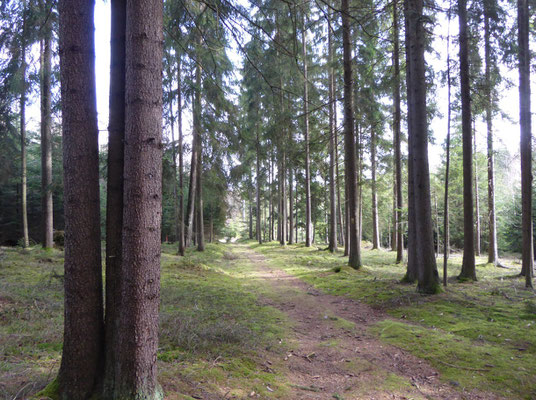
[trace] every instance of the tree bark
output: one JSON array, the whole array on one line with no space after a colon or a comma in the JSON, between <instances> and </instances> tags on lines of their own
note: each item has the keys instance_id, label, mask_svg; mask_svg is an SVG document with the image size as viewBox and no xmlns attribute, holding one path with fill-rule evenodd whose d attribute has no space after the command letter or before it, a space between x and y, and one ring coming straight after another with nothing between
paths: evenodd
<instances>
[{"instance_id":1,"label":"tree bark","mask_svg":"<svg viewBox=\"0 0 536 400\"><path fill-rule=\"evenodd\" d=\"M27 159L26 136L26 111L27 85L26 80L27 70L26 53L27 49L26 38L27 15L28 13L26 0L23 0L22 13L23 11L23 24L21 40L21 82L20 105L20 126L21 160L21 197L22 225L23 241L22 243L24 248L29 247L29 238L27 212Z\"/></svg>"},{"instance_id":2,"label":"tree bark","mask_svg":"<svg viewBox=\"0 0 536 400\"><path fill-rule=\"evenodd\" d=\"M94 1L70 0L60 0L58 4L59 19L60 73L61 82L64 185L65 242L64 281L64 331L62 359L58 378L60 398L87 399L92 393L103 367L103 342L104 338L100 226L98 135L96 104L94 42Z\"/></svg>"},{"instance_id":3,"label":"tree bark","mask_svg":"<svg viewBox=\"0 0 536 400\"><path fill-rule=\"evenodd\" d=\"M526 287L533 287L532 279L533 275L532 238L532 160L531 142L532 140L531 127L530 70L529 35L529 11L528 0L518 0L518 42L519 76L520 120L521 183L522 199L522 273L526 279Z\"/></svg>"},{"instance_id":4,"label":"tree bark","mask_svg":"<svg viewBox=\"0 0 536 400\"><path fill-rule=\"evenodd\" d=\"M372 249L379 249L380 245L379 233L378 212L377 192L376 181L376 133L374 127L372 127L371 132L370 144L371 170L371 181L372 203L373 246Z\"/></svg>"},{"instance_id":5,"label":"tree bark","mask_svg":"<svg viewBox=\"0 0 536 400\"><path fill-rule=\"evenodd\" d=\"M111 0L111 50L109 111L107 177L106 232L106 279L105 348L106 352L105 361L104 396L107 400L113 398L116 370L116 349L115 345L118 335L121 295L120 297L122 259L123 199L124 194L123 187L125 124L125 69L126 13L126 0Z\"/></svg>"},{"instance_id":6,"label":"tree bark","mask_svg":"<svg viewBox=\"0 0 536 400\"><path fill-rule=\"evenodd\" d=\"M480 217L479 191L478 188L478 171L476 147L476 133L475 124L473 121L473 148L474 170L474 181L475 203L476 230L475 233L475 255L480 257L481 251L481 243L480 238L481 234Z\"/></svg>"},{"instance_id":7,"label":"tree bark","mask_svg":"<svg viewBox=\"0 0 536 400\"><path fill-rule=\"evenodd\" d=\"M356 156L354 126L353 103L353 85L351 51L349 11L349 7L348 0L342 0L341 5L343 41L344 94L344 116L345 152L345 165L347 180L348 196L349 208L348 206L349 218L349 265L356 270L362 266L361 258L361 254L358 242L358 233L357 187Z\"/></svg>"},{"instance_id":8,"label":"tree bark","mask_svg":"<svg viewBox=\"0 0 536 400\"><path fill-rule=\"evenodd\" d=\"M434 293L438 292L439 282L435 257L431 211L430 184L428 158L428 134L426 100L425 69L424 51L426 35L423 24L423 0L405 0L405 11L407 39L406 47L407 65L407 77L409 128L408 135L409 139L408 156L411 161L410 172L412 176L413 195L409 201L413 200L413 214L419 209L419 217L413 216L414 236L411 244L414 248L415 263L418 271L418 290L423 293Z\"/></svg>"},{"instance_id":9,"label":"tree bark","mask_svg":"<svg viewBox=\"0 0 536 400\"><path fill-rule=\"evenodd\" d=\"M183 164L183 142L182 119L182 89L181 84L182 80L181 71L181 57L179 55L177 63L177 78L178 82L177 87L177 99L178 103L177 107L178 129L178 146L179 168L179 224L178 251L179 255L184 256L185 252L185 233L184 210L184 195L183 172L184 167ZM181 54L177 50L175 54Z\"/></svg>"},{"instance_id":10,"label":"tree bark","mask_svg":"<svg viewBox=\"0 0 536 400\"><path fill-rule=\"evenodd\" d=\"M451 104L451 90L450 57L450 13L448 16L447 55L447 104L448 109L447 114L447 127L446 150L446 166L445 175L444 198L444 236L443 259L443 287L447 286L448 273L447 269L448 265L448 260L450 252L450 238L449 215L449 185L450 163L450 150L451 128L451 113L452 109Z\"/></svg>"},{"instance_id":11,"label":"tree bark","mask_svg":"<svg viewBox=\"0 0 536 400\"><path fill-rule=\"evenodd\" d=\"M260 193L261 189L260 168L260 144L259 131L257 127L256 132L256 237L259 244L263 243L261 224L261 197Z\"/></svg>"},{"instance_id":12,"label":"tree bark","mask_svg":"<svg viewBox=\"0 0 536 400\"><path fill-rule=\"evenodd\" d=\"M198 146L198 161L197 159L198 166L197 170L196 201L196 209L197 223L196 227L197 241L197 250L201 252L205 250L204 229L204 206L202 192L202 173L203 169L202 158L202 140L200 136L201 132L199 129ZM199 73L198 87L200 87L200 75ZM199 107L200 105L200 98L199 100Z\"/></svg>"},{"instance_id":13,"label":"tree bark","mask_svg":"<svg viewBox=\"0 0 536 400\"><path fill-rule=\"evenodd\" d=\"M394 119L393 123L394 139L395 160L396 192L396 200L395 223L397 250L396 263L403 262L404 241L403 237L402 216L403 201L402 194L402 178L401 145L401 111L400 88L400 61L399 36L398 1L395 0L393 7L393 66L393 82L394 88L393 92L394 108Z\"/></svg>"},{"instance_id":14,"label":"tree bark","mask_svg":"<svg viewBox=\"0 0 536 400\"><path fill-rule=\"evenodd\" d=\"M494 165L493 133L492 112L494 101L494 90L492 89L491 74L491 56L490 33L490 28L489 24L490 18L489 2L484 1L484 12L485 72L486 102L485 107L487 131L487 162L488 184L488 217L489 233L488 256L488 263L498 264L497 234L495 203Z\"/></svg>"},{"instance_id":15,"label":"tree bark","mask_svg":"<svg viewBox=\"0 0 536 400\"><path fill-rule=\"evenodd\" d=\"M335 98L334 87L335 77L333 63L333 55L332 30L331 21L328 15L328 60L329 100L329 106L328 110L329 116L329 199L330 208L329 213L329 224L328 247L330 252L337 252L337 217L336 188L337 184L335 175L337 158L336 154L337 148L334 116L335 104Z\"/></svg>"},{"instance_id":16,"label":"tree bark","mask_svg":"<svg viewBox=\"0 0 536 400\"><path fill-rule=\"evenodd\" d=\"M51 89L52 67L52 52L51 47L52 43L52 23L51 19L48 15L49 2L44 0L40 0L40 6L42 14L46 16L42 26L43 33L41 67L41 164L42 174L41 185L42 207L42 244L45 249L53 247L53 208L52 177L52 145L51 122Z\"/></svg>"},{"instance_id":17,"label":"tree bark","mask_svg":"<svg viewBox=\"0 0 536 400\"><path fill-rule=\"evenodd\" d=\"M463 279L476 280L476 276L474 234L473 189L472 168L472 140L471 117L471 109L469 73L467 19L467 0L458 0L459 20L459 28L460 32L459 36L460 48L460 72L462 115L463 178L464 210L464 243L462 268L458 278Z\"/></svg>"},{"instance_id":18,"label":"tree bark","mask_svg":"<svg viewBox=\"0 0 536 400\"><path fill-rule=\"evenodd\" d=\"M162 399L163 395L157 381L158 322L160 295L160 270L162 194L162 71L163 45L163 3L157 0L133 0L127 2L125 91L124 196L123 231L123 255L121 295L122 299L119 326L119 339L117 345L118 363L116 372L115 398L128 399Z\"/></svg>"},{"instance_id":19,"label":"tree bark","mask_svg":"<svg viewBox=\"0 0 536 400\"><path fill-rule=\"evenodd\" d=\"M310 247L312 243L311 220L312 211L311 208L311 195L310 156L309 133L309 113L308 74L307 51L307 46L305 26L305 14L302 17L302 41L303 63L304 85L304 94L303 98L304 104L303 108L304 110L304 123L305 157L305 194L306 208L305 223L306 237L305 242L306 247Z\"/></svg>"}]
</instances>

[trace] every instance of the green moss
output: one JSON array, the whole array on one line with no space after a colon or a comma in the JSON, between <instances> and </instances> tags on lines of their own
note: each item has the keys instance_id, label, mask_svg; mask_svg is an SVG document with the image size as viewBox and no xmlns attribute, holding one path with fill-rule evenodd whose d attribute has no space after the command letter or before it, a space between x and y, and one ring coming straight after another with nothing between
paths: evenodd
<instances>
[{"instance_id":1,"label":"green moss","mask_svg":"<svg viewBox=\"0 0 536 400\"><path fill-rule=\"evenodd\" d=\"M43 389L36 394L33 398L36 400L38 399L40 400L44 399L59 400L59 382L57 378L51 382Z\"/></svg>"}]
</instances>

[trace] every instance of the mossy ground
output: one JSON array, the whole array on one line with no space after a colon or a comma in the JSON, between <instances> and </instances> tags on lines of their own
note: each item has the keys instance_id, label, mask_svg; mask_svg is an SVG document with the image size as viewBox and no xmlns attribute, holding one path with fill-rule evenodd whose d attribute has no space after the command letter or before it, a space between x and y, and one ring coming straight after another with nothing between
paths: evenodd
<instances>
[{"instance_id":1,"label":"mossy ground","mask_svg":"<svg viewBox=\"0 0 536 400\"><path fill-rule=\"evenodd\" d=\"M508 398L536 398L536 293L524 289L524 278L518 278L519 265L514 258L506 261L516 269L498 268L485 263L485 257L477 258L477 282L457 282L456 278L461 268L461 255L452 255L448 265L449 285L442 293L432 296L423 296L416 292L416 285L400 284L405 272L405 265L396 265L394 252L379 250L363 250L363 267L356 271L346 266L347 259L341 253L331 254L315 247L307 248L302 245L281 247L275 243L259 245L251 242L250 246L265 255L272 265L295 275L327 293L345 296L364 302L383 310L394 318L385 320L372 327L371 331L387 342L402 348L428 361L441 372L442 379L461 389L477 388L495 392Z\"/></svg>"},{"instance_id":2,"label":"mossy ground","mask_svg":"<svg viewBox=\"0 0 536 400\"><path fill-rule=\"evenodd\" d=\"M255 280L244 279L249 273L247 263L234 255L229 245L208 244L205 253L189 251L184 258L176 256L176 246L163 244L159 363L160 381L169 399L181 399L205 392L221 396L241 397L252 392L282 396L287 390L285 380L265 364L266 359L285 351L283 338L286 334L286 316L274 308L262 305L254 291ZM18 248L0 248L0 398L26 398L52 382L57 373L61 358L63 323L63 254L58 250L45 251L36 246L25 250Z\"/></svg>"}]
</instances>

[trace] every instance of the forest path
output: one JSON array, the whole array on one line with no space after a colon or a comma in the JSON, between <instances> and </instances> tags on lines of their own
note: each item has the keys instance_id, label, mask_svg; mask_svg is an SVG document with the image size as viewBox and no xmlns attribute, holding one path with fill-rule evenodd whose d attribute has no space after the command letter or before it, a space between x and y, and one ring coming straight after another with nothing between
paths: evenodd
<instances>
[{"instance_id":1,"label":"forest path","mask_svg":"<svg viewBox=\"0 0 536 400\"><path fill-rule=\"evenodd\" d=\"M249 262L259 283L269 288L270 296L261 296L263 304L277 308L288 315L292 325L293 335L290 344L291 351L284 356L287 371L280 371L290 382L294 392L288 398L297 399L498 399L493 394L474 391L462 393L451 386L440 382L438 372L427 362L391 345L381 342L367 330L372 325L389 317L365 304L343 297L324 294L298 278L270 265L269 259L246 245L238 244L233 246L233 253Z\"/></svg>"}]
</instances>

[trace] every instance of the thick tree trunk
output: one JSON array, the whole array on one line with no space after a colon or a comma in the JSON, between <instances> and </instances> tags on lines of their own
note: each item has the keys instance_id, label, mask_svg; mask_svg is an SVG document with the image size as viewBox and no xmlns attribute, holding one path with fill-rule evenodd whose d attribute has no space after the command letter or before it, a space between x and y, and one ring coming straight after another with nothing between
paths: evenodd
<instances>
[{"instance_id":1,"label":"thick tree trunk","mask_svg":"<svg viewBox=\"0 0 536 400\"><path fill-rule=\"evenodd\" d=\"M403 263L404 241L403 237L402 214L403 203L402 190L401 131L401 111L400 88L400 64L399 34L398 1L395 0L393 7L393 66L393 82L394 88L393 92L394 110L394 119L393 124L394 138L396 189L396 200L395 223L397 249L396 263Z\"/></svg>"},{"instance_id":2,"label":"thick tree trunk","mask_svg":"<svg viewBox=\"0 0 536 400\"><path fill-rule=\"evenodd\" d=\"M157 381L158 320L160 296L160 242L162 186L162 104L163 3L157 0L135 0L127 2L125 98L125 131L123 249L122 285L121 292L122 299L117 350L119 360L116 372L115 398L134 399L161 399L163 395Z\"/></svg>"},{"instance_id":3,"label":"thick tree trunk","mask_svg":"<svg viewBox=\"0 0 536 400\"><path fill-rule=\"evenodd\" d=\"M533 249L532 236L532 172L531 129L530 74L529 29L529 13L528 0L518 0L518 42L519 76L520 118L520 128L521 132L520 137L521 166L522 206L522 273L526 279L526 286L532 288L533 266L532 247Z\"/></svg>"},{"instance_id":4,"label":"thick tree trunk","mask_svg":"<svg viewBox=\"0 0 536 400\"><path fill-rule=\"evenodd\" d=\"M65 233L64 290L65 295L63 353L58 379L60 397L72 399L86 399L92 394L103 367L103 341L104 337L100 224L98 134L96 104L94 42L94 1L60 0L58 4L59 19L60 73L61 78L63 149Z\"/></svg>"},{"instance_id":5,"label":"thick tree trunk","mask_svg":"<svg viewBox=\"0 0 536 400\"><path fill-rule=\"evenodd\" d=\"M407 86L408 91L409 139L408 156L411 161L411 167L413 194L414 239L411 244L415 249L413 262L417 265L418 277L418 291L425 293L437 293L439 280L437 271L434 247L431 207L428 156L428 133L426 103L425 66L424 53L425 33L423 23L423 0L405 0L405 9L407 40L406 44L408 81ZM418 219L415 214L419 210Z\"/></svg>"},{"instance_id":6,"label":"thick tree trunk","mask_svg":"<svg viewBox=\"0 0 536 400\"><path fill-rule=\"evenodd\" d=\"M53 204L52 181L52 146L51 123L51 95L52 61L52 22L50 17L46 17L42 27L43 33L41 67L41 165L42 173L41 185L42 207L42 244L44 249L53 247ZM48 10L50 6L49 2L44 0L40 0L40 7L43 15L48 15Z\"/></svg>"},{"instance_id":7,"label":"thick tree trunk","mask_svg":"<svg viewBox=\"0 0 536 400\"><path fill-rule=\"evenodd\" d=\"M374 127L371 130L370 150L371 164L371 181L372 203L372 211L373 245L372 249L379 249L380 245L379 233L378 210L377 194L376 179L376 133Z\"/></svg>"},{"instance_id":8,"label":"thick tree trunk","mask_svg":"<svg viewBox=\"0 0 536 400\"><path fill-rule=\"evenodd\" d=\"M26 0L23 0L23 30L21 44L21 82L20 105L20 126L21 160L21 201L22 221L21 219L23 237L22 242L24 248L29 247L29 238L27 212L27 159L26 136L26 111L27 85L26 81L27 77L26 46L26 23L28 13Z\"/></svg>"},{"instance_id":9,"label":"thick tree trunk","mask_svg":"<svg viewBox=\"0 0 536 400\"><path fill-rule=\"evenodd\" d=\"M178 83L177 90L178 92L177 97L178 103L177 107L178 129L178 146L179 168L179 218L178 225L179 223L178 251L179 255L184 256L185 250L185 234L184 211L184 195L183 172L184 167L183 164L183 142L182 119L182 89L181 84L182 80L181 73L181 57L178 55L177 65L178 63L177 72L177 77ZM180 54L178 50L175 54Z\"/></svg>"},{"instance_id":10,"label":"thick tree trunk","mask_svg":"<svg viewBox=\"0 0 536 400\"><path fill-rule=\"evenodd\" d=\"M122 278L121 274L122 264L123 196L123 186L125 126L125 66L126 0L112 0L111 5L111 52L108 142L106 228L106 282L105 345L106 349L105 364L104 397L108 399L113 398L116 373L116 349L115 345L118 335L118 330L121 299L120 290Z\"/></svg>"},{"instance_id":11,"label":"thick tree trunk","mask_svg":"<svg viewBox=\"0 0 536 400\"><path fill-rule=\"evenodd\" d=\"M349 265L353 268L357 269L361 267L361 254L358 241L359 232L358 231L357 188L356 155L354 132L353 99L353 85L351 53L349 7L348 0L342 0L341 5L343 41L344 94L344 113L345 157L345 167L347 179L348 198L349 232Z\"/></svg>"},{"instance_id":12,"label":"thick tree trunk","mask_svg":"<svg viewBox=\"0 0 536 400\"><path fill-rule=\"evenodd\" d=\"M304 123L305 157L305 194L306 208L305 223L306 237L305 241L306 247L310 247L312 243L311 220L312 211L311 202L311 193L310 158L309 135L309 114L308 73L307 50L307 46L305 26L305 14L302 17L302 38L304 85L304 95L303 99L304 103L303 107L304 111Z\"/></svg>"},{"instance_id":13,"label":"thick tree trunk","mask_svg":"<svg viewBox=\"0 0 536 400\"><path fill-rule=\"evenodd\" d=\"M467 8L467 0L459 0L458 3L460 37L459 35L460 49L460 74L462 113L462 136L463 158L463 179L464 209L464 243L462 267L460 274L458 278L463 279L476 280L475 252L474 239L473 182L472 163L472 140L471 117L469 64L468 57Z\"/></svg>"},{"instance_id":14,"label":"thick tree trunk","mask_svg":"<svg viewBox=\"0 0 536 400\"><path fill-rule=\"evenodd\" d=\"M492 114L492 109L494 102L494 91L492 87L491 76L491 60L490 29L490 17L489 2L484 1L484 20L485 62L486 102L485 107L487 131L487 161L488 183L488 217L489 233L488 256L488 263L498 264L497 233L495 205L494 165L493 133Z\"/></svg>"}]
</instances>

